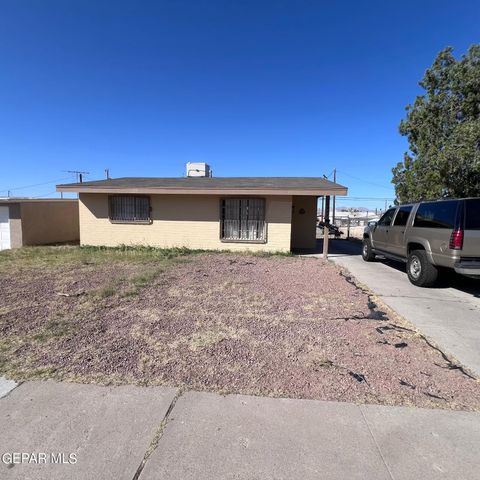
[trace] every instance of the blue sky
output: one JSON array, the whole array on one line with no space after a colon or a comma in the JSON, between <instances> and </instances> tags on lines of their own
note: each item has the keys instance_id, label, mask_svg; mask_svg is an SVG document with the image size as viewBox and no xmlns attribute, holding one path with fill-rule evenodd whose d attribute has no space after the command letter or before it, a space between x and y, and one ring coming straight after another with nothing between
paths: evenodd
<instances>
[{"instance_id":1,"label":"blue sky","mask_svg":"<svg viewBox=\"0 0 480 480\"><path fill-rule=\"evenodd\" d=\"M473 1L283 1L171 1L35 0L0 0L0 197L10 188L13 195L53 195L55 179L69 179L64 170L85 170L91 172L87 179L101 179L107 166L113 176L182 176L186 161L206 161L212 165L215 176L328 176L336 166L339 182L349 186L351 197L393 197L390 168L402 158L408 144L398 133L398 123L404 115L404 108L419 92L418 81L439 50L451 44L458 56L479 39L480 3ZM383 206L384 201L349 200L341 203L352 205ZM38 186L14 190L27 185Z\"/></svg>"}]
</instances>

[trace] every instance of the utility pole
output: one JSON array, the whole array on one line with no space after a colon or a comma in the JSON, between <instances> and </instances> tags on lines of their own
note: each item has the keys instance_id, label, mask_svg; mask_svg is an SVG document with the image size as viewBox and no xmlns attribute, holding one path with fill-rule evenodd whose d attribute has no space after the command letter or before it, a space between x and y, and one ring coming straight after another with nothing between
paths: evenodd
<instances>
[{"instance_id":1,"label":"utility pole","mask_svg":"<svg viewBox=\"0 0 480 480\"><path fill-rule=\"evenodd\" d=\"M330 196L328 195L326 196L325 197L325 216L324 220L325 224L324 226L323 245L323 258L326 259L328 258L328 250L329 234L329 230L328 226L329 222L330 202Z\"/></svg>"},{"instance_id":2,"label":"utility pole","mask_svg":"<svg viewBox=\"0 0 480 480\"><path fill-rule=\"evenodd\" d=\"M105 170L105 173L106 179L110 179L109 170L107 167Z\"/></svg>"},{"instance_id":3,"label":"utility pole","mask_svg":"<svg viewBox=\"0 0 480 480\"><path fill-rule=\"evenodd\" d=\"M334 226L335 222L335 217L336 201L336 197L334 194L332 202L332 223ZM336 168L334 168L333 173L333 180L335 184L336 182Z\"/></svg>"}]
</instances>

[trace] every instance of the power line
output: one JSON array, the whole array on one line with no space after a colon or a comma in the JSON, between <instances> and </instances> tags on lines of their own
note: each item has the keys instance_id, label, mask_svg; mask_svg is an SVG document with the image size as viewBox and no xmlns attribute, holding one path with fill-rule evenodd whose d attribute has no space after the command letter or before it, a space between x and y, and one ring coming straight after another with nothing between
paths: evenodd
<instances>
[{"instance_id":1,"label":"power line","mask_svg":"<svg viewBox=\"0 0 480 480\"><path fill-rule=\"evenodd\" d=\"M67 177L65 177L58 179L53 180L46 182L31 185L18 187L6 189L1 191L0 192L9 192L19 190L27 189L49 184L59 182L65 180L71 179L71 176Z\"/></svg>"},{"instance_id":2,"label":"power line","mask_svg":"<svg viewBox=\"0 0 480 480\"><path fill-rule=\"evenodd\" d=\"M48 195L52 195L58 192L54 191L52 192L50 192L36 196L30 197L31 198L35 199L50 196Z\"/></svg>"},{"instance_id":3,"label":"power line","mask_svg":"<svg viewBox=\"0 0 480 480\"><path fill-rule=\"evenodd\" d=\"M387 200L395 200L395 197L363 197L343 196L337 196L337 199L354 200L373 200L371 201L378 200L384 201Z\"/></svg>"},{"instance_id":4,"label":"power line","mask_svg":"<svg viewBox=\"0 0 480 480\"><path fill-rule=\"evenodd\" d=\"M337 170L338 173L342 173L341 174L361 182L373 185L373 186L377 186L377 187L391 190L394 187L388 187L384 185L378 184L377 183L366 180L359 178L347 173L340 171Z\"/></svg>"}]
</instances>

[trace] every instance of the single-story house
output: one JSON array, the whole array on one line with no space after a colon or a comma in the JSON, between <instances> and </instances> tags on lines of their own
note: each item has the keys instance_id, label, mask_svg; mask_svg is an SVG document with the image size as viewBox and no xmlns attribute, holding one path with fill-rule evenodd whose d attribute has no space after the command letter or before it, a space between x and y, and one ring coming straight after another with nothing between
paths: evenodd
<instances>
[{"instance_id":1,"label":"single-story house","mask_svg":"<svg viewBox=\"0 0 480 480\"><path fill-rule=\"evenodd\" d=\"M79 230L78 199L39 199L17 198L5 198L0 200L0 250L21 247L25 245L36 245L75 242L79 240Z\"/></svg>"},{"instance_id":2,"label":"single-story house","mask_svg":"<svg viewBox=\"0 0 480 480\"><path fill-rule=\"evenodd\" d=\"M317 200L319 196L346 195L348 188L322 178L300 177L214 177L189 176L182 178L122 178L58 185L57 192L79 192L80 241L82 245L110 246L127 245L145 245L161 247L186 247L194 249L214 249L272 251L286 251L315 247L316 239Z\"/></svg>"}]
</instances>

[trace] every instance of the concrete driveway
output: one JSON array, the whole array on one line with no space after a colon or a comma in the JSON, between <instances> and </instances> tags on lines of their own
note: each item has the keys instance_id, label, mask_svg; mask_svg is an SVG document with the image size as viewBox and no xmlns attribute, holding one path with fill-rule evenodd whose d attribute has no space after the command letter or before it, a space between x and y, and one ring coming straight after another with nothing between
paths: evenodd
<instances>
[{"instance_id":1,"label":"concrete driveway","mask_svg":"<svg viewBox=\"0 0 480 480\"><path fill-rule=\"evenodd\" d=\"M172 388L127 386L106 387L45 381L24 383L0 399L0 478L29 480L99 479L130 480L253 480L312 480L367 479L371 480L464 479L478 478L480 431L480 413L465 412L304 400L266 398L238 395L222 396L210 393L182 392ZM46 454L47 462L38 461L40 453ZM17 462L21 453L26 454L22 463Z\"/></svg>"},{"instance_id":2,"label":"concrete driveway","mask_svg":"<svg viewBox=\"0 0 480 480\"><path fill-rule=\"evenodd\" d=\"M374 262L364 262L361 256L361 243L344 240L330 240L330 259L339 265L349 270L354 277L373 291L389 306L402 316L408 320L446 352L450 353L471 370L480 376L480 281L466 278L455 274L443 279L437 288L421 288L413 286L409 281L405 271L405 265L379 258Z\"/></svg>"}]
</instances>

